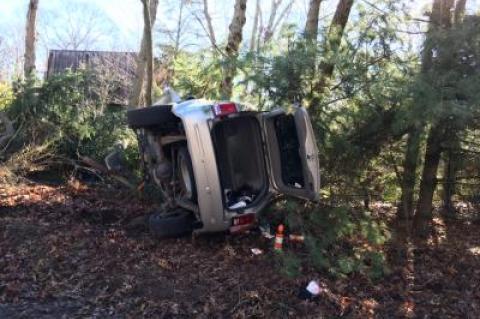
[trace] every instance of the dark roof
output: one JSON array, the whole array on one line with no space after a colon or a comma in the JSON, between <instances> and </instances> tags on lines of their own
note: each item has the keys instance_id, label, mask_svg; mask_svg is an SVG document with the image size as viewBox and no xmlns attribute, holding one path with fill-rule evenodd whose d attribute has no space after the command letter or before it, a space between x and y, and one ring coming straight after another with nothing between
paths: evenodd
<instances>
[{"instance_id":1,"label":"dark roof","mask_svg":"<svg viewBox=\"0 0 480 319\"><path fill-rule=\"evenodd\" d=\"M44 78L48 79L54 75L63 73L68 70L75 71L81 68L104 75L113 78L121 78L121 81L116 81L122 83L113 94L111 99L114 104L126 104L130 87L135 75L136 60L137 54L132 52L96 51L59 50L50 50L49 53L46 73Z\"/></svg>"},{"instance_id":2,"label":"dark roof","mask_svg":"<svg viewBox=\"0 0 480 319\"><path fill-rule=\"evenodd\" d=\"M83 64L87 69L92 67L95 60L103 61L107 60L117 64L124 70L134 72L134 62L136 58L136 53L132 52L99 51L88 51L66 50L49 50L46 79L55 74L61 73L69 69L73 71L77 70Z\"/></svg>"}]
</instances>

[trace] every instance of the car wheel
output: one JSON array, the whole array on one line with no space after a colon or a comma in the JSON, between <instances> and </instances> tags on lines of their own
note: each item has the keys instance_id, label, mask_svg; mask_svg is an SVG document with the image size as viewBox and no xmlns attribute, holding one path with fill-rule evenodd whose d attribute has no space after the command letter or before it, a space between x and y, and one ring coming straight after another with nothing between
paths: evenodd
<instances>
[{"instance_id":1,"label":"car wheel","mask_svg":"<svg viewBox=\"0 0 480 319\"><path fill-rule=\"evenodd\" d=\"M192 164L190 155L186 146L182 146L178 151L177 155L178 173L181 188L183 194L183 198L195 202L197 198L197 194L195 180L194 178Z\"/></svg>"},{"instance_id":2,"label":"car wheel","mask_svg":"<svg viewBox=\"0 0 480 319\"><path fill-rule=\"evenodd\" d=\"M135 129L139 128L162 127L174 129L180 122L180 119L171 111L171 106L167 105L162 105L160 106L154 106L130 110L127 113L127 122L129 126Z\"/></svg>"},{"instance_id":3,"label":"car wheel","mask_svg":"<svg viewBox=\"0 0 480 319\"><path fill-rule=\"evenodd\" d=\"M153 214L149 217L148 224L150 231L155 237L160 238L176 237L184 235L192 232L194 219L192 213L184 210L179 209L170 213L164 214L159 213Z\"/></svg>"}]
</instances>

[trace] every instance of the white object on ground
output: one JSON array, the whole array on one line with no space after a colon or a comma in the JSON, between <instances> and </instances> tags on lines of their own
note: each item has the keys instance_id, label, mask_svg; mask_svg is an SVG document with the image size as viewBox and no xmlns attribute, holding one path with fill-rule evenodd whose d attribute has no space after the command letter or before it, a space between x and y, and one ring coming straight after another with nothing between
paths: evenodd
<instances>
[{"instance_id":1,"label":"white object on ground","mask_svg":"<svg viewBox=\"0 0 480 319\"><path fill-rule=\"evenodd\" d=\"M263 236L268 239L272 239L274 238L274 234L273 236L270 231L270 227L268 224L264 226L259 226L259 228L261 232L262 236Z\"/></svg>"},{"instance_id":2,"label":"white object on ground","mask_svg":"<svg viewBox=\"0 0 480 319\"><path fill-rule=\"evenodd\" d=\"M254 255L259 255L263 253L263 250L256 248L252 248L251 251Z\"/></svg>"},{"instance_id":3,"label":"white object on ground","mask_svg":"<svg viewBox=\"0 0 480 319\"><path fill-rule=\"evenodd\" d=\"M317 295L321 292L321 288L320 287L316 281L310 281L306 288L307 291L311 293L311 294L316 296Z\"/></svg>"},{"instance_id":4,"label":"white object on ground","mask_svg":"<svg viewBox=\"0 0 480 319\"><path fill-rule=\"evenodd\" d=\"M275 236L268 232L262 232L262 234L265 238L269 239L273 239Z\"/></svg>"}]
</instances>

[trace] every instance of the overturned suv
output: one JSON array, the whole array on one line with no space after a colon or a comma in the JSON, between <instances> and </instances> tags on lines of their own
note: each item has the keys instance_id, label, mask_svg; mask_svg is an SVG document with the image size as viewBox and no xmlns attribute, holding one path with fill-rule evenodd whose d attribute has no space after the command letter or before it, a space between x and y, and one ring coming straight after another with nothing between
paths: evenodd
<instances>
[{"instance_id":1,"label":"overturned suv","mask_svg":"<svg viewBox=\"0 0 480 319\"><path fill-rule=\"evenodd\" d=\"M310 119L305 109L295 107L289 112L279 109L267 112L250 111L243 105L230 102L213 102L202 100L189 100L168 105L159 105L127 111L128 125L137 132L146 174L160 191L167 208L165 213L151 215L149 224L152 231L160 236L170 236L191 231L197 233L226 231L237 232L250 228L255 222L257 213L266 206L274 194L285 194L309 200L317 200L320 184L318 152Z\"/></svg>"}]
</instances>

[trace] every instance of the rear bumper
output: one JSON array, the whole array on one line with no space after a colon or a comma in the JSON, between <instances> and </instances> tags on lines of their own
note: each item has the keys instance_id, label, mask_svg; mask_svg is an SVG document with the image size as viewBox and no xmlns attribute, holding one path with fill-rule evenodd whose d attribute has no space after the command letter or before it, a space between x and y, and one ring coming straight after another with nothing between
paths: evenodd
<instances>
[{"instance_id":1,"label":"rear bumper","mask_svg":"<svg viewBox=\"0 0 480 319\"><path fill-rule=\"evenodd\" d=\"M200 234L203 233L207 233L229 231L232 233L237 233L253 228L256 224L257 217L260 212L271 202L273 195L271 192L268 192L253 206L247 208L240 211L235 212L224 209L225 210L214 212L210 211L205 213L200 210L200 215L202 219L203 227L197 229L193 232ZM246 225L234 226L233 223L234 218L244 215L247 215L252 213L255 217L255 221L251 224ZM205 223L206 220L205 215L207 218L212 215L218 216L216 220L221 220L221 222L215 223Z\"/></svg>"},{"instance_id":2,"label":"rear bumper","mask_svg":"<svg viewBox=\"0 0 480 319\"><path fill-rule=\"evenodd\" d=\"M256 222L253 223L245 225L232 226L229 228L229 232L232 234L237 234L242 233L251 229L255 227L256 223Z\"/></svg>"}]
</instances>

